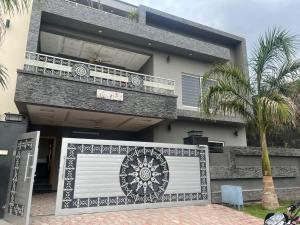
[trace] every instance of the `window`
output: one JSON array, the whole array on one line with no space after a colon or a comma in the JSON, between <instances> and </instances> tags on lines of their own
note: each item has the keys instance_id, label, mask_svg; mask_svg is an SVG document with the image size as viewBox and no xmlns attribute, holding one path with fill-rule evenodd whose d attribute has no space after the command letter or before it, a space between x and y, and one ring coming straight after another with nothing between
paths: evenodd
<instances>
[{"instance_id":1,"label":"window","mask_svg":"<svg viewBox=\"0 0 300 225\"><path fill-rule=\"evenodd\" d=\"M198 77L194 75L184 74L182 76L182 104L185 106L195 107L199 107L199 105L203 92L205 92L216 82L213 80L208 80L205 87L202 89L201 87L202 77Z\"/></svg>"},{"instance_id":2,"label":"window","mask_svg":"<svg viewBox=\"0 0 300 225\"><path fill-rule=\"evenodd\" d=\"M210 153L223 153L224 142L220 141L208 141L208 148Z\"/></svg>"},{"instance_id":3,"label":"window","mask_svg":"<svg viewBox=\"0 0 300 225\"><path fill-rule=\"evenodd\" d=\"M200 77L184 74L183 76L182 74L182 104L186 106L197 107L199 107L199 102L201 93L200 90L201 90L200 85Z\"/></svg>"},{"instance_id":4,"label":"window","mask_svg":"<svg viewBox=\"0 0 300 225\"><path fill-rule=\"evenodd\" d=\"M204 93L208 91L210 87L214 85L216 82L215 80L207 80L205 86L203 88L202 92Z\"/></svg>"}]
</instances>

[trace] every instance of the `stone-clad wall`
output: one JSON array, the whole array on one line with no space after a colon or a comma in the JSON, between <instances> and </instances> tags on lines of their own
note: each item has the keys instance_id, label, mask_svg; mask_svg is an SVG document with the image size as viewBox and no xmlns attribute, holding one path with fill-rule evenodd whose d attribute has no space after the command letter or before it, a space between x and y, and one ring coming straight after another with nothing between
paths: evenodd
<instances>
[{"instance_id":1,"label":"stone-clad wall","mask_svg":"<svg viewBox=\"0 0 300 225\"><path fill-rule=\"evenodd\" d=\"M67 18L79 21L91 25L99 27L107 28L119 33L118 38L121 38L120 32L124 36L127 41L144 39L168 45L170 51L170 46L199 53L205 55L206 59L230 60L230 49L226 47L195 39L146 25L145 22L146 10L149 10L148 7L141 7L139 15L141 21L137 23L133 22L127 18L125 18L109 13L66 1L60 0L48 0L45 5L37 0L35 0L33 6L28 38L27 51L36 51L38 47L38 41L42 12L58 15ZM236 38L236 43L245 40L237 37L233 37ZM219 34L225 35L223 32Z\"/></svg>"},{"instance_id":2,"label":"stone-clad wall","mask_svg":"<svg viewBox=\"0 0 300 225\"><path fill-rule=\"evenodd\" d=\"M16 88L15 101L23 114L27 111L22 111L22 107L25 104L34 104L82 110L131 115L137 116L158 118L165 119L175 119L177 116L176 111L177 107L176 100L176 96L169 96L160 94L148 93L143 91L126 89L100 85L85 81L78 81L57 77L24 72L18 70L17 86ZM97 89L98 89L123 93L124 97L124 101L113 101L96 98Z\"/></svg>"},{"instance_id":3,"label":"stone-clad wall","mask_svg":"<svg viewBox=\"0 0 300 225\"><path fill-rule=\"evenodd\" d=\"M212 202L221 202L220 186L225 184L241 186L243 190L244 201L256 201L261 199L262 191L262 177L260 148L252 147L224 147L224 153L210 153L210 172L211 180ZM300 198L300 149L270 148L270 156L275 186L279 199L288 199L295 200Z\"/></svg>"}]
</instances>

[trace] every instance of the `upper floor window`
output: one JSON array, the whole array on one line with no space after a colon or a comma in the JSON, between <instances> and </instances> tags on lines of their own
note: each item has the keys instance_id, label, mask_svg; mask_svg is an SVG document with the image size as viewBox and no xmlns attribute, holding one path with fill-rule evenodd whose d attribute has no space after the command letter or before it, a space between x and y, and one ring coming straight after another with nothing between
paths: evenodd
<instances>
[{"instance_id":1,"label":"upper floor window","mask_svg":"<svg viewBox=\"0 0 300 225\"><path fill-rule=\"evenodd\" d=\"M203 93L207 91L210 86L214 84L215 80L208 80L205 87L201 87L202 77L194 75L186 74L184 73L182 76L182 104L185 106L195 107L199 107L199 106L201 102L201 98L203 95Z\"/></svg>"},{"instance_id":2,"label":"upper floor window","mask_svg":"<svg viewBox=\"0 0 300 225\"><path fill-rule=\"evenodd\" d=\"M201 95L201 84L200 77L195 76L187 74L183 74L182 77L182 104L186 106L197 107L199 107L200 99Z\"/></svg>"}]
</instances>

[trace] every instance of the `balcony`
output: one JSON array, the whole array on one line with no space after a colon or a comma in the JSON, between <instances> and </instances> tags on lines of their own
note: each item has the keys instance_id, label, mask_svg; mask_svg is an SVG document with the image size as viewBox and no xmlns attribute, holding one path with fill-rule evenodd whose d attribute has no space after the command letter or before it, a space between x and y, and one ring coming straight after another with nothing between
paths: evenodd
<instances>
[{"instance_id":1,"label":"balcony","mask_svg":"<svg viewBox=\"0 0 300 225\"><path fill-rule=\"evenodd\" d=\"M120 16L121 17L129 18L129 14L137 11L139 9L138 8L130 4L125 3L117 1L113 1L109 2L106 0L65 0L65 1L83 6L94 9L104 11L104 12ZM133 19L137 21L137 18L133 18Z\"/></svg>"},{"instance_id":2,"label":"balcony","mask_svg":"<svg viewBox=\"0 0 300 225\"><path fill-rule=\"evenodd\" d=\"M175 81L173 80L137 73L124 70L77 61L64 58L61 58L48 55L31 52L26 52L26 56L24 68L24 72L31 72L44 75L63 78L102 85L135 90L166 95L175 95Z\"/></svg>"},{"instance_id":3,"label":"balcony","mask_svg":"<svg viewBox=\"0 0 300 225\"><path fill-rule=\"evenodd\" d=\"M31 52L27 52L23 70L18 71L17 83L15 97L15 102L20 112L28 115L32 124L38 124L92 128L103 129L135 131L141 130L167 119L177 119L177 98L174 94L175 88L175 82L171 80L99 65L93 64Z\"/></svg>"}]
</instances>

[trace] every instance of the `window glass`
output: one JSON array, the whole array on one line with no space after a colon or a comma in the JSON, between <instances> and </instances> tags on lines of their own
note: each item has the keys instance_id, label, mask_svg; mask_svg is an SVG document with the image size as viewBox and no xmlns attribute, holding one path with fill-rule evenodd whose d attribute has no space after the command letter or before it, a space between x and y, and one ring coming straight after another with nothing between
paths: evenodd
<instances>
[{"instance_id":1,"label":"window glass","mask_svg":"<svg viewBox=\"0 0 300 225\"><path fill-rule=\"evenodd\" d=\"M186 106L199 107L199 102L201 94L200 89L200 79L201 78L188 75L182 75L182 104Z\"/></svg>"}]
</instances>

